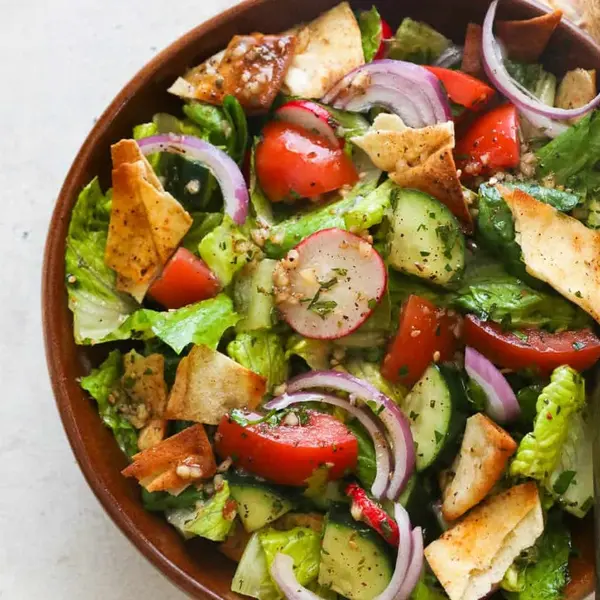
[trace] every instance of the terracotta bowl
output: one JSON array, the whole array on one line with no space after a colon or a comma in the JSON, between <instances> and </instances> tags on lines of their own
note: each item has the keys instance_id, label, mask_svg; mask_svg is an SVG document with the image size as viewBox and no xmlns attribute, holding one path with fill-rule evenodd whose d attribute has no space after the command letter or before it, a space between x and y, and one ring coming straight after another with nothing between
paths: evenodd
<instances>
[{"instance_id":1,"label":"terracotta bowl","mask_svg":"<svg viewBox=\"0 0 600 600\"><path fill-rule=\"evenodd\" d=\"M109 432L101 423L94 404L80 389L77 380L102 358L104 350L76 347L72 334L72 320L67 305L64 264L65 241L71 210L81 189L94 175L99 175L104 189L110 185L110 145L120 139L131 135L132 125L149 120L155 112L177 110L181 103L165 91L171 82L188 67L195 65L226 46L233 34L255 32L278 32L300 22L313 18L340 0L249 0L195 28L158 55L127 84L100 118L75 159L60 193L49 229L43 273L43 318L47 361L59 411L69 440L83 473L92 489L111 518L143 554L173 582L193 597L221 599L240 598L229 590L234 564L219 554L215 546L202 540L184 543L177 533L162 518L143 510L137 484L122 477L119 472L127 463ZM458 42L462 41L468 21L481 22L488 5L488 0L376 0L381 13L394 28L404 16L426 21ZM573 67L600 68L600 50L591 39L568 23L563 23L553 38L551 47L544 59L547 66L559 73ZM543 9L524 0L503 0L500 12L502 17L521 19L539 15ZM374 0L351 1L354 8L369 8Z\"/></svg>"}]
</instances>

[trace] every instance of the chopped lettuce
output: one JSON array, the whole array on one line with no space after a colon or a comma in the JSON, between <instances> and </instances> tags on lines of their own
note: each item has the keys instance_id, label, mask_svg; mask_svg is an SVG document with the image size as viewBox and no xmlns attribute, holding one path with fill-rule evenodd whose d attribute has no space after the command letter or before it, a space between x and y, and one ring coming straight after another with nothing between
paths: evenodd
<instances>
[{"instance_id":1,"label":"chopped lettuce","mask_svg":"<svg viewBox=\"0 0 600 600\"><path fill-rule=\"evenodd\" d=\"M528 194L539 201L543 202L552 206L562 212L569 212L574 209L577 205L581 203L581 199L578 194L556 188L546 187L536 183L530 182L520 182L516 183L504 183L503 185L510 189L519 189Z\"/></svg>"},{"instance_id":2,"label":"chopped lettuce","mask_svg":"<svg viewBox=\"0 0 600 600\"><path fill-rule=\"evenodd\" d=\"M269 391L287 380L288 374L288 363L281 338L277 333L264 331L238 333L236 337L227 347L227 352L230 357L245 367L266 378Z\"/></svg>"},{"instance_id":3,"label":"chopped lettuce","mask_svg":"<svg viewBox=\"0 0 600 600\"><path fill-rule=\"evenodd\" d=\"M230 123L222 108L209 104L196 101L193 101L183 106L183 111L190 121L197 125L203 133L202 137L214 145L220 147L227 148L230 143L233 144L230 140L235 134L231 127Z\"/></svg>"},{"instance_id":4,"label":"chopped lettuce","mask_svg":"<svg viewBox=\"0 0 600 600\"><path fill-rule=\"evenodd\" d=\"M286 349L286 358L290 359L294 355L298 356L304 360L310 369L315 370L326 370L330 368L330 358L332 351L332 345L329 341L305 338L297 334L294 334L288 338Z\"/></svg>"},{"instance_id":5,"label":"chopped lettuce","mask_svg":"<svg viewBox=\"0 0 600 600\"><path fill-rule=\"evenodd\" d=\"M267 565L266 557L260 541L258 533L254 533L250 539L245 549L232 580L231 591L260 600L279 600L282 596L271 578Z\"/></svg>"},{"instance_id":6,"label":"chopped lettuce","mask_svg":"<svg viewBox=\"0 0 600 600\"><path fill-rule=\"evenodd\" d=\"M187 538L195 535L214 541L224 541L233 527L234 519L228 514L229 519L224 516L226 506L230 500L230 492L228 483L224 481L221 489L205 502L199 502L192 508L183 508L166 511L168 521L173 525Z\"/></svg>"},{"instance_id":7,"label":"chopped lettuce","mask_svg":"<svg viewBox=\"0 0 600 600\"><path fill-rule=\"evenodd\" d=\"M380 365L354 358L344 362L345 369L351 374L365 380L370 383L398 404L400 404L408 392L401 384L394 384L386 380L381 374Z\"/></svg>"},{"instance_id":8,"label":"chopped lettuce","mask_svg":"<svg viewBox=\"0 0 600 600\"><path fill-rule=\"evenodd\" d=\"M426 570L422 574L410 597L410 600L444 600L446 597L439 583L435 577Z\"/></svg>"},{"instance_id":9,"label":"chopped lettuce","mask_svg":"<svg viewBox=\"0 0 600 600\"><path fill-rule=\"evenodd\" d=\"M395 35L395 39L392 42L388 54L389 58L423 64L432 64L451 45L451 41L427 24L422 22L418 22L406 17L402 22Z\"/></svg>"},{"instance_id":10,"label":"chopped lettuce","mask_svg":"<svg viewBox=\"0 0 600 600\"><path fill-rule=\"evenodd\" d=\"M135 140L138 140L153 136L159 133L157 125L152 121L152 122L140 124L133 128L133 136Z\"/></svg>"},{"instance_id":11,"label":"chopped lettuce","mask_svg":"<svg viewBox=\"0 0 600 600\"><path fill-rule=\"evenodd\" d=\"M573 415L581 410L585 404L585 382L582 376L567 365L556 368L552 374L550 383L544 388L537 401L537 413L533 430L522 439L510 467L511 476L522 476L544 481L557 465L564 445L568 437Z\"/></svg>"},{"instance_id":12,"label":"chopped lettuce","mask_svg":"<svg viewBox=\"0 0 600 600\"><path fill-rule=\"evenodd\" d=\"M297 527L287 531L279 531L269 528L259 532L259 539L265 554L267 565L269 569L278 553L282 553L294 558L294 572L299 583L304 586L308 584L317 578L320 564L320 534L309 528Z\"/></svg>"},{"instance_id":13,"label":"chopped lettuce","mask_svg":"<svg viewBox=\"0 0 600 600\"><path fill-rule=\"evenodd\" d=\"M585 412L574 414L569 425L567 437L562 447L557 465L547 479L546 484L546 489L559 503L562 508L577 517L583 518L593 505L594 494L593 471L593 458L594 454L593 443L594 434L591 417Z\"/></svg>"},{"instance_id":14,"label":"chopped lettuce","mask_svg":"<svg viewBox=\"0 0 600 600\"><path fill-rule=\"evenodd\" d=\"M491 320L501 324L508 329L517 329L525 327L545 328L551 331L582 328L590 324L591 320L583 311L557 294L549 291L538 291L525 284L517 278L505 272L501 265L487 259L480 252L476 259L470 262L464 275L462 283L454 298L453 305L464 312L473 313L483 320Z\"/></svg>"},{"instance_id":15,"label":"chopped lettuce","mask_svg":"<svg viewBox=\"0 0 600 600\"><path fill-rule=\"evenodd\" d=\"M392 322L397 323L397 312L410 295L417 295L427 299L437 306L444 307L449 305L454 296L451 292L425 284L422 279L417 279L394 270L390 269L388 272L388 287L392 309Z\"/></svg>"},{"instance_id":16,"label":"chopped lettuce","mask_svg":"<svg viewBox=\"0 0 600 600\"><path fill-rule=\"evenodd\" d=\"M199 244L204 238L207 235L222 223L223 217L223 213L216 213L196 212L191 215L193 219L192 225L182 241L182 246L193 253L197 253Z\"/></svg>"},{"instance_id":17,"label":"chopped lettuce","mask_svg":"<svg viewBox=\"0 0 600 600\"><path fill-rule=\"evenodd\" d=\"M111 429L120 448L127 456L131 457L138 452L137 437L136 429L123 415L119 414L117 407L109 401L111 395L119 386L123 371L123 362L121 352L114 349L98 369L93 369L89 375L81 379L81 387L89 393L97 402L99 415L106 426Z\"/></svg>"},{"instance_id":18,"label":"chopped lettuce","mask_svg":"<svg viewBox=\"0 0 600 600\"><path fill-rule=\"evenodd\" d=\"M563 596L563 590L568 581L568 563L571 550L571 542L569 530L561 520L559 513L551 513L542 536L538 540L533 548L525 551L525 557L517 559L507 574L501 585L505 589L504 596L510 600L561 600Z\"/></svg>"},{"instance_id":19,"label":"chopped lettuce","mask_svg":"<svg viewBox=\"0 0 600 600\"><path fill-rule=\"evenodd\" d=\"M377 187L377 182L370 180L365 182L359 182L347 196L334 202L310 211L298 214L275 225L271 228L269 237L265 243L264 250L269 258L281 258L302 240L311 234L329 228L336 228L347 229L345 215L363 198L372 192Z\"/></svg>"},{"instance_id":20,"label":"chopped lettuce","mask_svg":"<svg viewBox=\"0 0 600 600\"><path fill-rule=\"evenodd\" d=\"M229 285L237 272L252 259L257 250L256 246L249 240L233 222L230 217L225 216L222 223L203 238L199 245L199 255L215 274L223 287Z\"/></svg>"},{"instance_id":21,"label":"chopped lettuce","mask_svg":"<svg viewBox=\"0 0 600 600\"><path fill-rule=\"evenodd\" d=\"M264 193L257 178L255 159L256 153L256 148L261 138L255 138L250 158L250 202L257 222L271 226L274 222L272 206L270 202Z\"/></svg>"},{"instance_id":22,"label":"chopped lettuce","mask_svg":"<svg viewBox=\"0 0 600 600\"><path fill-rule=\"evenodd\" d=\"M370 489L376 477L376 459L373 441L363 426L357 420L353 420L346 423L347 427L353 433L357 440L358 444L358 453L357 464L355 472L356 476L366 489Z\"/></svg>"},{"instance_id":23,"label":"chopped lettuce","mask_svg":"<svg viewBox=\"0 0 600 600\"><path fill-rule=\"evenodd\" d=\"M79 344L95 344L103 341L116 331L138 306L131 297L116 290L116 274L104 263L104 257L110 217L111 202L109 197L103 194L96 177L81 191L72 213L66 243L65 266L69 308L73 312L75 342Z\"/></svg>"},{"instance_id":24,"label":"chopped lettuce","mask_svg":"<svg viewBox=\"0 0 600 600\"><path fill-rule=\"evenodd\" d=\"M381 223L386 212L390 210L392 205L392 198L400 189L392 180L388 180L366 196L359 196L355 204L345 213L344 217L346 228L352 231L366 230L373 226Z\"/></svg>"},{"instance_id":25,"label":"chopped lettuce","mask_svg":"<svg viewBox=\"0 0 600 600\"><path fill-rule=\"evenodd\" d=\"M248 145L248 129L246 115L239 101L233 95L229 95L224 98L222 107L232 132L231 141L227 148L228 153L240 166L243 163Z\"/></svg>"},{"instance_id":26,"label":"chopped lettuce","mask_svg":"<svg viewBox=\"0 0 600 600\"><path fill-rule=\"evenodd\" d=\"M141 487L142 493L142 502L145 509L152 512L164 512L165 510L191 508L196 506L198 502L202 502L205 497L203 492L194 486L189 486L177 495L170 494L169 492L148 492L145 488Z\"/></svg>"},{"instance_id":27,"label":"chopped lettuce","mask_svg":"<svg viewBox=\"0 0 600 600\"><path fill-rule=\"evenodd\" d=\"M376 7L374 6L368 11L361 11L358 16L358 21L361 33L363 52L366 63L370 62L374 59L382 40L382 29L381 18Z\"/></svg>"}]
</instances>

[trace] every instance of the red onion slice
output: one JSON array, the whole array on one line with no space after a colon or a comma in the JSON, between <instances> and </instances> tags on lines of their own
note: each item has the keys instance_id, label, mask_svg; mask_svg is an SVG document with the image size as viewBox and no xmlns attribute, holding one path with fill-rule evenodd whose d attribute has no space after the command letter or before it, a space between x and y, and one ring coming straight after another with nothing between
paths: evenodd
<instances>
[{"instance_id":1,"label":"red onion slice","mask_svg":"<svg viewBox=\"0 0 600 600\"><path fill-rule=\"evenodd\" d=\"M568 125L551 119L547 117L530 111L526 109L520 109L521 115L527 119L541 134L553 139L565 132L569 127Z\"/></svg>"},{"instance_id":2,"label":"red onion slice","mask_svg":"<svg viewBox=\"0 0 600 600\"><path fill-rule=\"evenodd\" d=\"M409 516L406 510L401 504L397 503L394 506L394 518L398 526L399 532L399 546L397 555L395 568L391 579L385 590L373 600L400 600L399 594L403 586L408 569L412 562L413 550L413 538L411 533Z\"/></svg>"},{"instance_id":3,"label":"red onion slice","mask_svg":"<svg viewBox=\"0 0 600 600\"><path fill-rule=\"evenodd\" d=\"M360 408L352 405L350 401L329 395L312 393L298 393L290 395L284 394L268 402L264 408L268 410L281 410L295 404L307 402L321 402L343 408L364 426L374 443L376 459L376 476L371 489L372 494L377 500L381 499L387 488L389 479L391 462L390 457L390 449L384 435L373 418Z\"/></svg>"},{"instance_id":4,"label":"red onion slice","mask_svg":"<svg viewBox=\"0 0 600 600\"><path fill-rule=\"evenodd\" d=\"M397 405L392 400L366 381L355 377L347 373L335 371L313 371L290 380L287 385L287 392L294 393L309 389L326 388L351 394L366 401L369 406L383 423L388 433L388 437L393 447L394 467L386 494L387 498L396 501L415 468L415 456L414 443L408 421Z\"/></svg>"},{"instance_id":5,"label":"red onion slice","mask_svg":"<svg viewBox=\"0 0 600 600\"><path fill-rule=\"evenodd\" d=\"M166 152L180 155L199 162L211 171L219 184L224 198L225 211L236 224L240 225L244 223L248 215L249 195L243 175L235 161L224 152L211 144L194 136L186 135L164 134L141 139L137 142L143 154L147 155L159 152Z\"/></svg>"},{"instance_id":6,"label":"red onion slice","mask_svg":"<svg viewBox=\"0 0 600 600\"><path fill-rule=\"evenodd\" d=\"M335 85L321 100L326 104L330 104L336 108L358 112L363 112L375 106L383 106L401 117L406 124L412 127L422 127L451 120L452 116L447 96L437 77L419 65L402 61L383 59L373 61L350 72Z\"/></svg>"},{"instance_id":7,"label":"red onion slice","mask_svg":"<svg viewBox=\"0 0 600 600\"><path fill-rule=\"evenodd\" d=\"M474 380L484 391L487 399L486 413L496 421L500 423L505 423L516 419L520 413L520 406L516 397L507 380L497 368L487 358L471 347L467 347L465 351L465 369L470 378Z\"/></svg>"},{"instance_id":8,"label":"red onion slice","mask_svg":"<svg viewBox=\"0 0 600 600\"><path fill-rule=\"evenodd\" d=\"M279 552L274 559L270 569L270 573L273 579L287 600L322 600L321 598L301 585L297 580L293 569L294 561L290 556Z\"/></svg>"},{"instance_id":9,"label":"red onion slice","mask_svg":"<svg viewBox=\"0 0 600 600\"><path fill-rule=\"evenodd\" d=\"M493 33L493 27L499 0L493 0L490 5L483 24L483 32L482 49L484 68L486 73L490 80L500 92L518 107L552 119L565 120L581 116L589 112L600 105L600 94L583 106L571 109L562 109L549 106L538 99L512 79L505 67Z\"/></svg>"},{"instance_id":10,"label":"red onion slice","mask_svg":"<svg viewBox=\"0 0 600 600\"><path fill-rule=\"evenodd\" d=\"M424 545L422 527L416 527L412 532L412 553L410 563L406 571L403 582L397 595L393 600L408 600L412 593L420 578L423 567L424 557L423 559Z\"/></svg>"}]
</instances>

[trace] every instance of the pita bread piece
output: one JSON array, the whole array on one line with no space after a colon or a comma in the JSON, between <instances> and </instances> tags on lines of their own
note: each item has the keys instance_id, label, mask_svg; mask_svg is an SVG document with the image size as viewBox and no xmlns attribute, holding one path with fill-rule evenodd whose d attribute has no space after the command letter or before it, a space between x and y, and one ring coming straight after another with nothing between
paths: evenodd
<instances>
[{"instance_id":1,"label":"pita bread piece","mask_svg":"<svg viewBox=\"0 0 600 600\"><path fill-rule=\"evenodd\" d=\"M558 211L549 205L538 201L520 190L510 190L502 186L496 186L511 210L515 223L516 241L520 245L527 272L538 279L547 283L563 296L590 314L595 320L600 322L600 237L600 231L589 229L579 221Z\"/></svg>"},{"instance_id":2,"label":"pita bread piece","mask_svg":"<svg viewBox=\"0 0 600 600\"><path fill-rule=\"evenodd\" d=\"M169 398L165 417L170 419L195 421L216 426L223 417L233 409L238 408L254 409L260 402L266 391L266 379L235 362L226 356L203 345L198 345L193 347L189 355L181 360L177 370L176 379Z\"/></svg>"},{"instance_id":3,"label":"pita bread piece","mask_svg":"<svg viewBox=\"0 0 600 600\"><path fill-rule=\"evenodd\" d=\"M389 178L402 187L416 189L429 194L447 206L469 232L472 228L472 220L458 175L452 152L455 144L454 125L452 121L418 129L400 126L401 120L395 115L380 115L375 120L370 130L362 136L353 138L352 142L366 152L377 167L389 173ZM392 121L397 122L394 127Z\"/></svg>"},{"instance_id":4,"label":"pita bread piece","mask_svg":"<svg viewBox=\"0 0 600 600\"><path fill-rule=\"evenodd\" d=\"M106 264L117 272L117 289L129 293L141 302L151 283L176 249L192 223L192 218L175 199L165 191L152 168L134 140L123 140L112 147L113 165L113 199L105 259Z\"/></svg>"},{"instance_id":5,"label":"pita bread piece","mask_svg":"<svg viewBox=\"0 0 600 600\"><path fill-rule=\"evenodd\" d=\"M265 35L257 33L251 35L233 36L226 50L191 70L182 78L178 79L168 91L181 97L191 98L217 105L221 105L226 95L235 96L243 107L250 112L263 112L268 110L280 89L293 57L296 40L295 36L290 34L276 35Z\"/></svg>"},{"instance_id":6,"label":"pita bread piece","mask_svg":"<svg viewBox=\"0 0 600 600\"><path fill-rule=\"evenodd\" d=\"M297 31L298 40L294 58L286 75L283 88L284 93L305 98L321 98L337 82L348 73L365 62L360 29L355 16L348 2L342 2Z\"/></svg>"},{"instance_id":7,"label":"pita bread piece","mask_svg":"<svg viewBox=\"0 0 600 600\"><path fill-rule=\"evenodd\" d=\"M469 23L466 32L461 69L464 72L477 78L482 79L486 78L482 63L482 27L474 23Z\"/></svg>"},{"instance_id":8,"label":"pita bread piece","mask_svg":"<svg viewBox=\"0 0 600 600\"><path fill-rule=\"evenodd\" d=\"M133 458L133 463L123 470L122 474L126 477L135 477L141 485L151 492L158 491L167 491L179 493L194 481L211 478L216 473L216 464L212 448L202 425L197 424L190 427L152 447L137 454Z\"/></svg>"},{"instance_id":9,"label":"pita bread piece","mask_svg":"<svg viewBox=\"0 0 600 600\"><path fill-rule=\"evenodd\" d=\"M474 509L462 520L425 549L425 557L451 600L478 600L486 596L503 577L515 558L525 549L531 547L543 532L544 520L537 487L533 481L512 488L489 499Z\"/></svg>"}]
</instances>

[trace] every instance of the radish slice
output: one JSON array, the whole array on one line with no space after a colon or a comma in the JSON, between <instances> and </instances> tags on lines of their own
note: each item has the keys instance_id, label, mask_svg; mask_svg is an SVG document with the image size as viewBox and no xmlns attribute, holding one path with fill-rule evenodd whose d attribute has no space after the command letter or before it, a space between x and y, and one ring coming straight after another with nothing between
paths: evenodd
<instances>
[{"instance_id":1,"label":"radish slice","mask_svg":"<svg viewBox=\"0 0 600 600\"><path fill-rule=\"evenodd\" d=\"M307 338L320 339L336 339L351 334L368 318L383 296L387 282L387 272L382 258L372 246L362 238L340 229L334 228L315 232L289 252L286 258L280 261L274 271L275 298L282 316L294 330Z\"/></svg>"},{"instance_id":2,"label":"radish slice","mask_svg":"<svg viewBox=\"0 0 600 600\"><path fill-rule=\"evenodd\" d=\"M342 147L344 144L344 140L339 138L336 134L338 127L337 123L326 109L314 102L305 100L292 100L281 107L274 113L277 119L297 125L328 140L333 147Z\"/></svg>"}]
</instances>

